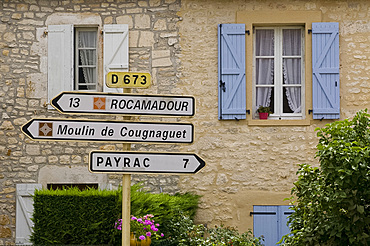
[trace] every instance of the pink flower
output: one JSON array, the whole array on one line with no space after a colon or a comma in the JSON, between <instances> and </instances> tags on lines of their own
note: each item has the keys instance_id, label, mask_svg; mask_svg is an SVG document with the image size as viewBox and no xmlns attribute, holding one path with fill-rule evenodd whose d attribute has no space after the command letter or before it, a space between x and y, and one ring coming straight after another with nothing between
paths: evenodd
<instances>
[{"instance_id":1,"label":"pink flower","mask_svg":"<svg viewBox=\"0 0 370 246\"><path fill-rule=\"evenodd\" d=\"M146 235L146 236L151 237L151 232L147 232Z\"/></svg>"},{"instance_id":2,"label":"pink flower","mask_svg":"<svg viewBox=\"0 0 370 246\"><path fill-rule=\"evenodd\" d=\"M141 240L144 240L146 238L144 237L146 236L143 235L139 236L140 241Z\"/></svg>"},{"instance_id":3,"label":"pink flower","mask_svg":"<svg viewBox=\"0 0 370 246\"><path fill-rule=\"evenodd\" d=\"M131 219L132 220L137 220L137 218L133 216Z\"/></svg>"},{"instance_id":4,"label":"pink flower","mask_svg":"<svg viewBox=\"0 0 370 246\"><path fill-rule=\"evenodd\" d=\"M153 224L151 227L151 230L156 231L154 232L158 231L158 227L157 229Z\"/></svg>"},{"instance_id":5,"label":"pink flower","mask_svg":"<svg viewBox=\"0 0 370 246\"><path fill-rule=\"evenodd\" d=\"M165 234L161 233L161 237L164 237L164 235Z\"/></svg>"}]
</instances>

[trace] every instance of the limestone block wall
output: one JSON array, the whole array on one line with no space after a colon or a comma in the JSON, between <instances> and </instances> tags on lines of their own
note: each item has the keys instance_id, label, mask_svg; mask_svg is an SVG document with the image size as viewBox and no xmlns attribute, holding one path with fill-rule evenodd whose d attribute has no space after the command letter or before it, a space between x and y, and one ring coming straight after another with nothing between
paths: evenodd
<instances>
[{"instance_id":1,"label":"limestone block wall","mask_svg":"<svg viewBox=\"0 0 370 246\"><path fill-rule=\"evenodd\" d=\"M246 120L234 121L217 121L217 25L223 23L236 23L236 11L266 11L279 13L289 11L319 11L323 22L339 22L340 42L340 73L341 119L352 117L356 111L370 107L369 80L370 58L370 3L366 1L291 1L287 0L277 1L264 0L260 1L182 0L179 14L183 20L179 23L182 53L181 66L183 76L180 83L184 91L194 95L197 100L197 113L192 120L196 130L196 140L192 146L183 148L200 154L208 164L201 174L189 177L181 177L179 185L181 189L196 192L203 196L201 206L197 217L199 222L211 224L223 223L227 225L237 226L242 231L253 228L253 217L249 215L255 205L281 205L288 204L282 200L290 195L291 186L296 179L297 164L304 163L319 164L315 156L317 140L315 128L323 126L331 121L312 120L312 116L306 115L311 119L308 125L302 126L271 125L267 126L250 126Z\"/></svg>"},{"instance_id":2,"label":"limestone block wall","mask_svg":"<svg viewBox=\"0 0 370 246\"><path fill-rule=\"evenodd\" d=\"M317 0L306 1L236 0L232 1L214 0L149 0L136 1L114 0L103 1L83 0L49 1L45 0L1 1L0 10L0 176L0 244L13 245L15 241L15 187L17 183L38 183L59 182L61 176L78 181L84 178L90 181L111 184L116 188L121 181L121 175L95 176L86 172L89 151L99 149L122 149L122 144L101 144L85 142L38 142L30 140L21 133L20 127L31 118L56 117L63 118L67 117L47 108L47 25L64 23L74 20L82 24L129 24L129 35L130 71L151 72L153 86L146 90L133 89L133 93L191 95L196 98L196 115L190 118L133 117L137 121L192 122L195 127L194 144L171 145L132 144L130 149L142 151L194 152L201 156L208 165L196 175L132 175L133 182L141 181L155 192L192 192L202 195L200 207L197 217L198 223L233 225L243 231L253 227L253 218L249 214L253 209L253 205L284 205L283 198L290 196L290 190L296 178L297 164L305 162L317 165L319 161L315 157L317 140L314 128L324 126L330 120L310 120L306 126L286 125L252 126L246 121L218 121L217 116L217 23L236 23L236 11L321 11L322 21L339 22L340 38L340 60L341 120L353 116L355 112L370 106L369 58L370 4L367 0L350 1L346 0L331 1ZM119 117L83 116L85 118L123 119ZM76 176L70 177L75 172Z\"/></svg>"}]
</instances>

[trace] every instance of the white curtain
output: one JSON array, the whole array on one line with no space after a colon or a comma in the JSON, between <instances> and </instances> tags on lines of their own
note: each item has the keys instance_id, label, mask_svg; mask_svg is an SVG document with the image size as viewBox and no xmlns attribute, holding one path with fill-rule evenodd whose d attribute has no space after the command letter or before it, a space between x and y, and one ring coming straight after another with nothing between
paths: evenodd
<instances>
[{"instance_id":1,"label":"white curtain","mask_svg":"<svg viewBox=\"0 0 370 246\"><path fill-rule=\"evenodd\" d=\"M255 67L256 65L256 107L262 106L266 107L270 106L271 98L272 86L262 87L258 85L274 85L274 59L270 57L274 55L274 30L268 29L260 29L256 31L256 42L255 46L256 62Z\"/></svg>"},{"instance_id":2,"label":"white curtain","mask_svg":"<svg viewBox=\"0 0 370 246\"><path fill-rule=\"evenodd\" d=\"M283 56L301 56L301 29L283 29ZM301 57L297 58L284 58L283 63L283 74L284 84L301 84ZM301 113L301 87L284 87L286 96L288 101L289 108L295 113Z\"/></svg>"},{"instance_id":3,"label":"white curtain","mask_svg":"<svg viewBox=\"0 0 370 246\"><path fill-rule=\"evenodd\" d=\"M81 31L80 33L79 31L79 47L84 49L80 49L80 57L81 65L83 66L82 71L83 71L84 79L86 83L94 83L97 81L96 78L96 71L95 73L96 67L96 32ZM84 67L86 66L93 66L91 67Z\"/></svg>"}]
</instances>

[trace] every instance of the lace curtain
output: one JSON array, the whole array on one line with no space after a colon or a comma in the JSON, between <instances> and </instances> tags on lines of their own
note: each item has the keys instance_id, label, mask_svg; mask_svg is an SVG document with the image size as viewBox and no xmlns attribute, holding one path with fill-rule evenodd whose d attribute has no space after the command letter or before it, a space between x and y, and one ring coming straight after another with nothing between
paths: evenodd
<instances>
[{"instance_id":1,"label":"lace curtain","mask_svg":"<svg viewBox=\"0 0 370 246\"><path fill-rule=\"evenodd\" d=\"M96 39L97 37L96 32L89 32L83 31L79 32L79 48L83 48L79 50L79 54L80 62L82 66L83 75L85 84L86 83L94 83L97 81L96 78Z\"/></svg>"},{"instance_id":2,"label":"lace curtain","mask_svg":"<svg viewBox=\"0 0 370 246\"><path fill-rule=\"evenodd\" d=\"M256 30L256 43L255 47L256 59L256 85L274 85L274 59L270 56L274 56L274 30L266 29ZM256 86L256 104L257 108L260 106L269 107L271 100L272 87L262 87Z\"/></svg>"},{"instance_id":3,"label":"lace curtain","mask_svg":"<svg viewBox=\"0 0 370 246\"><path fill-rule=\"evenodd\" d=\"M284 29L283 32L283 56L301 56L301 29ZM284 84L301 84L301 58L284 58L283 63L283 74ZM295 113L301 113L301 87L285 87L285 92L288 102L289 108Z\"/></svg>"}]
</instances>

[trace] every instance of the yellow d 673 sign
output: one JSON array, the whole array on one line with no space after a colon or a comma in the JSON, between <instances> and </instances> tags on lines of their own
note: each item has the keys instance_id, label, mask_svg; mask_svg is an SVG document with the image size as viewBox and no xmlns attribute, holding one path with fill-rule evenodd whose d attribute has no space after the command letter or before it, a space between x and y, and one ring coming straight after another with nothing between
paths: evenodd
<instances>
[{"instance_id":1,"label":"yellow d 673 sign","mask_svg":"<svg viewBox=\"0 0 370 246\"><path fill-rule=\"evenodd\" d=\"M107 75L106 85L110 88L147 88L150 86L151 82L151 77L149 73L124 72L109 72Z\"/></svg>"}]
</instances>

